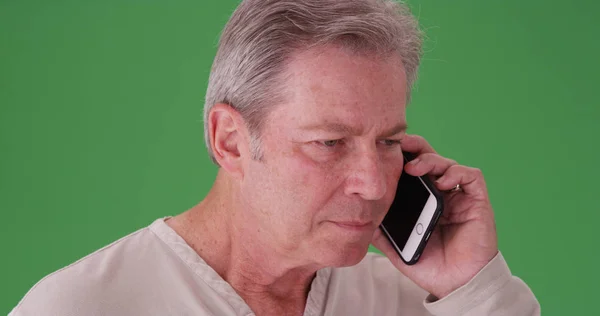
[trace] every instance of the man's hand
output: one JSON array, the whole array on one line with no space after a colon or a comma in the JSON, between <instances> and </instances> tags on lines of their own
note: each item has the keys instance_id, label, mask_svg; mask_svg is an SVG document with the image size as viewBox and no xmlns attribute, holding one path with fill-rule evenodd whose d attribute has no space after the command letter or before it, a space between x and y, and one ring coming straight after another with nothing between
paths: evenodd
<instances>
[{"instance_id":1,"label":"man's hand","mask_svg":"<svg viewBox=\"0 0 600 316\"><path fill-rule=\"evenodd\" d=\"M450 159L438 155L425 139L416 135L406 135L402 143L402 151L413 153L417 157L405 167L406 172L414 176L422 176L428 173L435 181L436 187L441 191L447 191L460 184L462 190L444 193L444 208L443 213L418 263L412 266L404 264L389 242L378 228L374 235L372 244L383 252L399 270L422 288L438 298L443 297L465 284L477 274L498 252L494 216L483 175L479 169L463 166Z\"/></svg>"}]
</instances>

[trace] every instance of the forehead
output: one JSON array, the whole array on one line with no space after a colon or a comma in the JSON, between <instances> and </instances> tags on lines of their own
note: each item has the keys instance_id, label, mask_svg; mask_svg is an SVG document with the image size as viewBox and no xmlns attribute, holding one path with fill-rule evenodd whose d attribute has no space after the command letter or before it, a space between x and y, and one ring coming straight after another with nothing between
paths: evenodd
<instances>
[{"instance_id":1,"label":"forehead","mask_svg":"<svg viewBox=\"0 0 600 316\"><path fill-rule=\"evenodd\" d=\"M406 77L400 58L396 56L359 55L350 53L346 50L331 46L301 52L293 56L287 66L285 80L286 103L273 113L277 120L283 120L292 127L318 123L327 124L344 124L359 128L368 129L380 127L384 128L405 122L406 88Z\"/></svg>"}]
</instances>

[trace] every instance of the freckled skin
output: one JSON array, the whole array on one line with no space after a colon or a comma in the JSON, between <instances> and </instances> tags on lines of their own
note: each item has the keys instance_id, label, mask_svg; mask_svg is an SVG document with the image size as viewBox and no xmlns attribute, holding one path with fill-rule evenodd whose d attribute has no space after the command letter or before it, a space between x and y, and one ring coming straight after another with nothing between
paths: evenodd
<instances>
[{"instance_id":1,"label":"freckled skin","mask_svg":"<svg viewBox=\"0 0 600 316\"><path fill-rule=\"evenodd\" d=\"M481 170L461 165L437 154L425 139L417 135L406 135L405 99L406 80L401 61L395 56L357 56L332 46L303 52L293 56L281 84L288 99L273 108L265 118L261 136L262 160L253 160L249 148L249 131L239 113L228 104L214 104L208 116L210 145L221 167L212 189L202 202L167 222L211 267L239 293L257 315L302 314L314 274L321 268L347 266L358 263L365 255L370 243L385 253L395 267L419 286L436 297L442 298L468 282L498 253L493 212ZM413 266L403 264L391 245L378 228L394 198L397 183L403 168L402 150L417 154L420 163L406 165L407 173L417 177L427 174L438 178L435 185L443 192L461 184L462 191L445 194L444 214L418 264Z\"/></svg>"},{"instance_id":2,"label":"freckled skin","mask_svg":"<svg viewBox=\"0 0 600 316\"><path fill-rule=\"evenodd\" d=\"M251 161L241 185L242 198L247 206L248 222L256 223L258 239L271 245L280 252L304 262L308 259L320 266L345 266L355 264L365 256L375 230L383 219L394 197L397 182L402 170L402 155L400 145L388 145L381 142L386 139L401 139L404 133L382 138L381 133L405 121L406 78L401 62L398 57L375 58L368 56L349 55L335 47L299 53L289 65L289 98L271 111L263 130L262 142L264 157L263 161ZM351 127L355 133L303 129L316 124L327 126L333 124L343 124ZM344 229L335 224L336 221L354 221L369 222L369 229L358 232ZM342 140L332 148L323 145L322 141Z\"/></svg>"}]
</instances>

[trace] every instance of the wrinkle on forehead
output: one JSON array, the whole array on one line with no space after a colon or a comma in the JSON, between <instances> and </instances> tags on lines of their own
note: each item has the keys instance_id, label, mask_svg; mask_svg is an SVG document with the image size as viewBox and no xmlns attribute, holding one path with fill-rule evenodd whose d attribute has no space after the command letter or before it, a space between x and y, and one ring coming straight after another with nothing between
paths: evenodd
<instances>
[{"instance_id":1,"label":"wrinkle on forehead","mask_svg":"<svg viewBox=\"0 0 600 316\"><path fill-rule=\"evenodd\" d=\"M279 107L279 111L270 119L286 121L279 123L298 126L321 123L330 124L343 124L357 129L366 130L377 127L381 133L401 123L405 123L406 78L400 58L394 55L384 58L376 55L352 54L335 47L301 51L293 57L287 66L285 78L287 101Z\"/></svg>"}]
</instances>

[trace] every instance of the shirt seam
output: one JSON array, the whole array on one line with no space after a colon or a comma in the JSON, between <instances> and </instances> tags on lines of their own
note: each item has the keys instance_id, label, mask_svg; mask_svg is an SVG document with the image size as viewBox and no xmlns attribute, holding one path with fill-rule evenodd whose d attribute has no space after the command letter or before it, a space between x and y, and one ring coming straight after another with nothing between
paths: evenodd
<instances>
[{"instance_id":1,"label":"shirt seam","mask_svg":"<svg viewBox=\"0 0 600 316\"><path fill-rule=\"evenodd\" d=\"M206 285L221 296L222 296L222 291L219 291L209 283L200 275L197 272L187 261L183 259L173 247L168 243L158 234L152 229L149 230L155 235L156 239L157 238L170 249L181 262L195 275ZM228 300L225 300L228 305L234 310L237 310L237 308L231 304ZM255 313L251 312L251 313L247 315L252 315ZM242 298L242 302L247 305L243 300ZM180 237L179 235L176 236Z\"/></svg>"}]
</instances>

